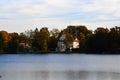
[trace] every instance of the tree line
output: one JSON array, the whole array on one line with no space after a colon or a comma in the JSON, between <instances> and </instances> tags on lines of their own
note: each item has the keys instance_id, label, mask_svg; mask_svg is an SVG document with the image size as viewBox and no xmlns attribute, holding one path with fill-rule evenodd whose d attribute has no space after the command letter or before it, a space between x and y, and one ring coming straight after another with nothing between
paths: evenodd
<instances>
[{"instance_id":1,"label":"tree line","mask_svg":"<svg viewBox=\"0 0 120 80\"><path fill-rule=\"evenodd\" d=\"M120 45L120 27L116 26L112 28L108 29L109 28L99 27L93 31L88 29L86 26L82 25L77 26L71 25L70 26L66 26L68 27L60 31L58 30L60 29L54 29L49 31L47 27L44 27L40 29L36 28L35 30L28 30L24 32L19 34L15 32L16 33L9 33L6 31L0 31L0 52L3 53L24 53L31 52L36 53L45 52L49 52L56 51L57 45L57 43L60 37L64 34L66 35L66 39L64 41L64 45L65 43L66 47L70 47L69 46L68 44L73 41L74 41L75 38L78 38L79 42L79 49L73 51L80 53L112 53L119 53Z\"/></svg>"}]
</instances>

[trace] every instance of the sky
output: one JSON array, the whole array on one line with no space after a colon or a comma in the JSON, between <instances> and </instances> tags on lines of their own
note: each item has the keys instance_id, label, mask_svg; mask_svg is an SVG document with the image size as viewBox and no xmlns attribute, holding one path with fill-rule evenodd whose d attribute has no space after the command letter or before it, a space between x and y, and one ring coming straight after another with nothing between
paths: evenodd
<instances>
[{"instance_id":1,"label":"sky","mask_svg":"<svg viewBox=\"0 0 120 80\"><path fill-rule=\"evenodd\" d=\"M4 30L10 32L23 32L27 30L33 29L34 30L36 28L40 29L43 27L48 27L49 30L56 28L60 30L65 28L69 25L85 25L88 29L93 30L94 30L98 27L105 27L110 28L116 26L120 26L120 0L1 0L0 3L0 30Z\"/></svg>"}]
</instances>

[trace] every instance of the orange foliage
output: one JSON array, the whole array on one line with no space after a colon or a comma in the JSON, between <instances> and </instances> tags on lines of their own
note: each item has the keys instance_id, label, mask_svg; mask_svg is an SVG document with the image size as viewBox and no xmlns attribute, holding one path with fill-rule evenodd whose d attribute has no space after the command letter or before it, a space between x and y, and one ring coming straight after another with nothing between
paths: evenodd
<instances>
[{"instance_id":1,"label":"orange foliage","mask_svg":"<svg viewBox=\"0 0 120 80\"><path fill-rule=\"evenodd\" d=\"M0 34L1 32L4 37L5 41L5 43L8 43L10 39L9 33L5 31L0 31Z\"/></svg>"}]
</instances>

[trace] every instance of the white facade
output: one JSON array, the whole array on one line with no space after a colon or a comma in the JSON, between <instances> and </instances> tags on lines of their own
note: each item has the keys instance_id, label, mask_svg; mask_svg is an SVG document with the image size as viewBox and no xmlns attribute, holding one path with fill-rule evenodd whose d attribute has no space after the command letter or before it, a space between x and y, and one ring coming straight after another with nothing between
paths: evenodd
<instances>
[{"instance_id":1,"label":"white facade","mask_svg":"<svg viewBox=\"0 0 120 80\"><path fill-rule=\"evenodd\" d=\"M66 47L63 41L59 41L57 45L58 45L58 46L57 50L60 51L65 51L66 49Z\"/></svg>"},{"instance_id":2,"label":"white facade","mask_svg":"<svg viewBox=\"0 0 120 80\"><path fill-rule=\"evenodd\" d=\"M65 51L66 49L66 47L64 43L65 37L66 39L65 35L62 35L59 39L58 43L57 44L57 50L60 51Z\"/></svg>"},{"instance_id":3,"label":"white facade","mask_svg":"<svg viewBox=\"0 0 120 80\"><path fill-rule=\"evenodd\" d=\"M66 36L63 34L59 39L59 40L57 44L57 51L66 51L66 45L64 43L65 38L66 40ZM73 42L69 44L69 48L70 50L74 48L75 50L75 48L79 48L79 40L76 38Z\"/></svg>"},{"instance_id":4,"label":"white facade","mask_svg":"<svg viewBox=\"0 0 120 80\"><path fill-rule=\"evenodd\" d=\"M73 42L73 48L79 48L79 40L76 38Z\"/></svg>"}]
</instances>

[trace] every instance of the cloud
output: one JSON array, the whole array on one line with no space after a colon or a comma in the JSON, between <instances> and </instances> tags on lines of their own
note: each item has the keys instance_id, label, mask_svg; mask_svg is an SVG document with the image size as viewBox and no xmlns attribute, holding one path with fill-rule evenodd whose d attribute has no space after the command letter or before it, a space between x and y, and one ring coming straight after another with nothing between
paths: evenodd
<instances>
[{"instance_id":1,"label":"cloud","mask_svg":"<svg viewBox=\"0 0 120 80\"><path fill-rule=\"evenodd\" d=\"M114 15L116 17L120 18L120 10L117 10Z\"/></svg>"},{"instance_id":2,"label":"cloud","mask_svg":"<svg viewBox=\"0 0 120 80\"><path fill-rule=\"evenodd\" d=\"M118 0L95 0L90 3L92 4L83 5L82 7L82 11L87 12L93 12L98 11L102 13L109 13L114 11L118 9L120 7L119 3L120 5L120 1Z\"/></svg>"},{"instance_id":3,"label":"cloud","mask_svg":"<svg viewBox=\"0 0 120 80\"><path fill-rule=\"evenodd\" d=\"M98 23L106 25L108 24L112 25L112 24L116 25L120 24L118 23L120 20L120 0L2 0L0 3L1 7L0 8L0 25L6 27L5 29L7 29L7 28L12 31L14 30L19 31L19 27L21 27L21 31L26 30L24 29L29 28L25 26L31 26L29 27L33 29L34 25L43 26L47 26L51 28L58 26L63 28L62 26L64 26L64 27L70 24L86 24L86 25L90 24L100 25L96 23ZM91 25L92 29L94 27ZM8 27L11 26L13 26L12 27ZM14 29L13 27L14 26Z\"/></svg>"},{"instance_id":4,"label":"cloud","mask_svg":"<svg viewBox=\"0 0 120 80\"><path fill-rule=\"evenodd\" d=\"M60 1L52 0L51 1L45 0L41 0L40 3L42 4L36 4L38 3L34 4L30 5L31 4L26 4L26 7L21 7L18 11L18 13L28 15L37 15L41 16L39 15L44 16L49 16L59 14L63 14L69 11L70 9L69 10L70 6L71 3L69 2L72 0L58 0Z\"/></svg>"},{"instance_id":5,"label":"cloud","mask_svg":"<svg viewBox=\"0 0 120 80\"><path fill-rule=\"evenodd\" d=\"M103 15L102 15L100 15L96 18L99 20L104 20L102 21L109 20L111 19L109 18L108 17Z\"/></svg>"},{"instance_id":6,"label":"cloud","mask_svg":"<svg viewBox=\"0 0 120 80\"><path fill-rule=\"evenodd\" d=\"M50 18L42 18L40 19L31 19L27 20L29 19L25 20L27 19L19 20L0 20L0 30L5 30L9 32L16 32L17 30L18 33L23 32L30 29L34 30L36 28L41 29L43 27L48 27L49 29L50 30L54 28L58 28L59 30L63 29L68 25L70 24L69 21L64 20L64 19Z\"/></svg>"},{"instance_id":7,"label":"cloud","mask_svg":"<svg viewBox=\"0 0 120 80\"><path fill-rule=\"evenodd\" d=\"M54 16L68 13L70 14L74 12L75 13L79 13L79 14L83 13L87 14L86 13L92 14L96 13L97 15L102 14L102 15L104 14L108 14L112 13L115 14L119 13L117 12L120 7L120 1L118 0L92 0L94 1L86 0L73 0L75 1L71 0L50 0L52 1L46 0L16 0L18 1L14 0L9 0L6 5L5 2L6 1L8 0L5 0L1 10L2 10L2 12L10 13L13 12L17 14L18 14L18 16L20 15L24 17L24 15L27 16L31 16L29 17L34 16L34 18L37 14L37 18L38 17L42 16L40 17L52 16L50 15ZM104 7L103 5L104 3Z\"/></svg>"}]
</instances>

